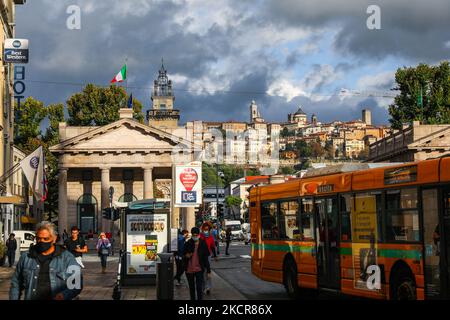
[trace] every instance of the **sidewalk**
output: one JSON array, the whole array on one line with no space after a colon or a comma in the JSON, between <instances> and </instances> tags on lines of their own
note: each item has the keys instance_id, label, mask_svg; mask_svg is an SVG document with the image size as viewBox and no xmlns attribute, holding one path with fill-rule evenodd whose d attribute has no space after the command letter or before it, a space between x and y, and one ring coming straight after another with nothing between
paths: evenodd
<instances>
[{"instance_id":1,"label":"sidewalk","mask_svg":"<svg viewBox=\"0 0 450 320\"><path fill-rule=\"evenodd\" d=\"M83 257L83 263L85 267L83 271L84 286L78 300L112 300L113 289L115 285L118 266L118 255L108 257L107 269L105 274L101 274L101 266L98 256L94 254L88 254ZM243 295L214 272L214 260L212 263L212 281L213 287L210 294L204 296L204 300L243 300L247 299ZM143 287L122 287L122 300L156 300L156 285ZM14 272L15 268L10 268L0 267L0 300L7 300L9 297L10 280ZM189 300L189 290L186 278L182 276L182 286L174 286L174 300ZM231 256L218 258L221 259L226 259L234 257L230 255Z\"/></svg>"}]
</instances>

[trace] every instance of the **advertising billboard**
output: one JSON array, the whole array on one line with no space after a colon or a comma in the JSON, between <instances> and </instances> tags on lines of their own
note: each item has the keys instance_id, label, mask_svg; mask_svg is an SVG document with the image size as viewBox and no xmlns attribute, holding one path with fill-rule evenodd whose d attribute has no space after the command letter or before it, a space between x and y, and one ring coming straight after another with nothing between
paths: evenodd
<instances>
[{"instance_id":1,"label":"advertising billboard","mask_svg":"<svg viewBox=\"0 0 450 320\"><path fill-rule=\"evenodd\" d=\"M192 163L187 165L179 165L174 167L174 171L173 178L175 180L174 187L174 207L194 207L199 206L202 202L202 170L201 163Z\"/></svg>"},{"instance_id":2,"label":"advertising billboard","mask_svg":"<svg viewBox=\"0 0 450 320\"><path fill-rule=\"evenodd\" d=\"M167 218L167 214L130 214L126 216L127 234L127 252L129 253L127 257L127 274L132 275L156 274L156 270L157 254L163 252L167 252L169 228Z\"/></svg>"}]
</instances>

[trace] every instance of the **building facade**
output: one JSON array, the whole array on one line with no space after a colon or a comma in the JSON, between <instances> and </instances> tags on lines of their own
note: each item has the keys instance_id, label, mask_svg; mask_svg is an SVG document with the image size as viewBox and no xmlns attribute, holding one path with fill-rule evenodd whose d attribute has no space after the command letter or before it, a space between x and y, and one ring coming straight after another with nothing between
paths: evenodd
<instances>
[{"instance_id":1,"label":"building facade","mask_svg":"<svg viewBox=\"0 0 450 320\"><path fill-rule=\"evenodd\" d=\"M162 65L151 96L152 109L148 116L149 124L144 124L133 119L133 109L124 108L119 110L119 120L103 126L85 126L81 127L69 126L65 123L59 123L60 143L49 148L58 158L59 179L58 218L58 228L62 231L76 225L85 233L90 230L94 232L109 231L114 227L109 220L103 219L101 210L110 206L109 195L109 188L114 187L113 203L155 198L172 199L172 169L175 164L184 164L194 161L194 151L202 147L194 145L192 132L183 128L177 127L178 114L173 112L173 95L171 91L171 83L167 78L166 70ZM177 208L171 207L171 222L174 227L191 228L195 223L194 208Z\"/></svg>"},{"instance_id":2,"label":"building facade","mask_svg":"<svg viewBox=\"0 0 450 320\"><path fill-rule=\"evenodd\" d=\"M2 52L0 77L0 129L1 133L0 142L0 224L0 231L5 234L21 224L15 214L16 211L15 206L21 204L21 200L14 195L14 185L11 181L11 170L13 166L14 125L14 94L13 90L14 70L14 65L9 63L5 63L3 57L3 51L6 39L15 37L15 5L21 5L25 3L25 0L4 0L0 2L0 39Z\"/></svg>"},{"instance_id":3,"label":"building facade","mask_svg":"<svg viewBox=\"0 0 450 320\"><path fill-rule=\"evenodd\" d=\"M368 162L410 162L424 160L432 158L439 157L450 154L450 125L421 125L419 121L415 121L410 125L376 142L370 144Z\"/></svg>"}]
</instances>

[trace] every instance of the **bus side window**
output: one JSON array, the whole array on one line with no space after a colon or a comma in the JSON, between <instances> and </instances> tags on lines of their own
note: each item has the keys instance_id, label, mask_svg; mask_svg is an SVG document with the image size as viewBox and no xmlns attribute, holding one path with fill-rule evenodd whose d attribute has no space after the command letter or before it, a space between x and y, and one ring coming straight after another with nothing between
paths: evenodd
<instances>
[{"instance_id":1,"label":"bus side window","mask_svg":"<svg viewBox=\"0 0 450 320\"><path fill-rule=\"evenodd\" d=\"M404 188L406 189L394 190L388 190L386 193L386 233L388 241L404 241L413 242L420 241L420 230L417 206L417 188Z\"/></svg>"},{"instance_id":2,"label":"bus side window","mask_svg":"<svg viewBox=\"0 0 450 320\"><path fill-rule=\"evenodd\" d=\"M265 202L261 204L261 223L262 235L263 239L279 239L279 233L277 223L278 210L276 202Z\"/></svg>"},{"instance_id":3,"label":"bus side window","mask_svg":"<svg viewBox=\"0 0 450 320\"><path fill-rule=\"evenodd\" d=\"M298 223L297 219L298 209L299 206L297 200L291 200L289 201L280 201L280 214L279 218L280 236L281 239L297 240L301 240Z\"/></svg>"},{"instance_id":4,"label":"bus side window","mask_svg":"<svg viewBox=\"0 0 450 320\"><path fill-rule=\"evenodd\" d=\"M351 209L351 202L352 198L350 194L345 194L340 196L340 203L341 225L341 241L350 241L352 240L351 229L351 215L350 217Z\"/></svg>"},{"instance_id":5,"label":"bus side window","mask_svg":"<svg viewBox=\"0 0 450 320\"><path fill-rule=\"evenodd\" d=\"M303 198L305 199L301 199L301 212L300 239L303 241L313 241L314 239L314 227L313 204L313 199L311 198Z\"/></svg>"}]
</instances>

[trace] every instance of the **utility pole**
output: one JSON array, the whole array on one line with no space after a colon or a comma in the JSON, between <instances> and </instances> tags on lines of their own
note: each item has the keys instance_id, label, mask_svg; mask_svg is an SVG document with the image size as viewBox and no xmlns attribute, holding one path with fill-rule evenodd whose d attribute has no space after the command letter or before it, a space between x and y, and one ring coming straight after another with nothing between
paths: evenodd
<instances>
[{"instance_id":1,"label":"utility pole","mask_svg":"<svg viewBox=\"0 0 450 320\"><path fill-rule=\"evenodd\" d=\"M114 220L112 206L113 208L112 203L113 199L114 189L112 186L110 186L109 191L110 208L111 218L111 224L110 229L111 235L111 239L112 241L113 234Z\"/></svg>"},{"instance_id":2,"label":"utility pole","mask_svg":"<svg viewBox=\"0 0 450 320\"><path fill-rule=\"evenodd\" d=\"M218 183L219 177L218 170L218 166L217 161L215 165L216 169L216 215L219 220L220 220L219 212L219 208L218 191Z\"/></svg>"}]
</instances>

